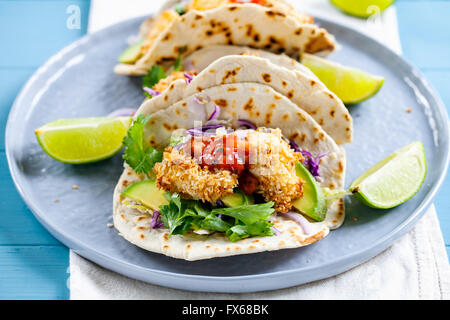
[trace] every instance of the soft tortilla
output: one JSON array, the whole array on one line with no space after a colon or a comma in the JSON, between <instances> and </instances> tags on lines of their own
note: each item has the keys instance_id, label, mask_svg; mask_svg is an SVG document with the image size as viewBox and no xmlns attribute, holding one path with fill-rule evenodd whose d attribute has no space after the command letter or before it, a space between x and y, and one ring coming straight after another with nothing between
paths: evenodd
<instances>
[{"instance_id":1,"label":"soft tortilla","mask_svg":"<svg viewBox=\"0 0 450 320\"><path fill-rule=\"evenodd\" d=\"M198 50L189 55L184 58L185 63L191 63L195 70L195 71L200 72L208 67L212 63L220 58L231 55L251 55L266 59L278 66L291 70L296 70L312 77L317 78L311 70L294 59L284 54L278 54L263 50L251 48L246 46L220 45L213 45Z\"/></svg>"},{"instance_id":2,"label":"soft tortilla","mask_svg":"<svg viewBox=\"0 0 450 320\"><path fill-rule=\"evenodd\" d=\"M216 60L203 70L187 86L184 80L175 80L169 88L160 95L144 102L141 108L144 113L149 114L165 109L183 98L187 98L208 88L224 84L257 83L267 85L290 100L299 108L306 112L334 139L337 144L343 144L352 142L353 128L353 120L348 110L337 96L333 93L319 80L315 77L298 70L291 70L275 64L265 58L243 55L226 55Z\"/></svg>"},{"instance_id":3,"label":"soft tortilla","mask_svg":"<svg viewBox=\"0 0 450 320\"><path fill-rule=\"evenodd\" d=\"M305 111L339 144L350 143L352 139L352 119L347 109L339 98L333 93L318 79L298 70L290 70L275 64L264 58L245 56L226 56L217 60L197 75L186 89L184 96L189 96L206 88L228 83L254 82L268 85L278 92L287 97L295 104Z\"/></svg>"},{"instance_id":4,"label":"soft tortilla","mask_svg":"<svg viewBox=\"0 0 450 320\"><path fill-rule=\"evenodd\" d=\"M150 225L151 216L123 204L121 193L127 185L140 181L139 177L126 165L125 169L114 191L114 213L113 218L115 227L126 240L146 250L189 261L235 255L255 253L259 252L301 247L315 242L325 237L330 232L326 222L310 224L311 229L309 234L305 234L304 230L293 221L280 216L275 215L270 219L281 234L277 236L265 237L252 237L232 243L224 233L215 233L211 235L200 235L190 232L184 235L172 235L169 239L167 228L152 229Z\"/></svg>"},{"instance_id":5,"label":"soft tortilla","mask_svg":"<svg viewBox=\"0 0 450 320\"><path fill-rule=\"evenodd\" d=\"M119 64L114 69L116 73L124 75L145 75L153 65L160 64L173 63L179 54L181 48L186 48L183 54L187 55L206 46L222 44L249 46L279 53L285 52L287 55L294 56L302 52L314 53L319 52L331 52L335 46L334 37L325 30L310 23L302 23L293 17L275 9L249 3L250 4L230 4L206 11L190 11L175 21L159 35L150 48L135 64Z\"/></svg>"},{"instance_id":6,"label":"soft tortilla","mask_svg":"<svg viewBox=\"0 0 450 320\"><path fill-rule=\"evenodd\" d=\"M121 193L127 186L145 178L137 175L125 164L125 169L115 189L113 203L114 215L114 226L126 240L144 249L180 259L195 260L300 247L316 242L326 236L330 230L339 227L343 222L345 213L343 198L329 205L325 221L310 223L311 231L307 234L297 223L275 214L271 217L281 234L277 236L248 238L232 243L224 234L200 235L189 233L185 235L174 235L169 238L167 229L151 229L150 224L151 216L123 204ZM308 114L294 105L290 100L276 92L269 86L253 83L242 83L240 84L227 84L207 89L203 91L214 100L222 100L223 105L220 116L221 120L251 119L256 125L276 128L280 128L285 136L291 138L303 148L315 154L330 152L322 159L320 169L323 187L343 188L345 175L345 152L322 129ZM194 121L204 122L207 118L202 113L189 111L187 104L192 97L177 102L170 107L152 114L145 130L146 137L152 144L161 148L165 146L172 131L181 128L189 128L193 126ZM146 113L141 107L136 114ZM211 105L205 105L205 109L211 109Z\"/></svg>"}]
</instances>

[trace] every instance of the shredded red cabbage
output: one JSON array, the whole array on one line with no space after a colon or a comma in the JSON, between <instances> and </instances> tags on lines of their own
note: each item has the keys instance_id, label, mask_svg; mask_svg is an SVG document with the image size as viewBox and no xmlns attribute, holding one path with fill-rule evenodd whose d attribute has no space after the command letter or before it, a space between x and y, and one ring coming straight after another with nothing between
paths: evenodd
<instances>
[{"instance_id":1,"label":"shredded red cabbage","mask_svg":"<svg viewBox=\"0 0 450 320\"><path fill-rule=\"evenodd\" d=\"M242 126L247 127L247 128L256 130L257 128L257 126L251 122L247 120L241 119L240 119L237 121L240 126Z\"/></svg>"},{"instance_id":2,"label":"shredded red cabbage","mask_svg":"<svg viewBox=\"0 0 450 320\"><path fill-rule=\"evenodd\" d=\"M150 226L154 229L159 228L165 225L164 224L164 223L160 221L159 222L160 215L161 215L159 211L154 211L152 215L152 220L151 218Z\"/></svg>"},{"instance_id":3,"label":"shredded red cabbage","mask_svg":"<svg viewBox=\"0 0 450 320\"><path fill-rule=\"evenodd\" d=\"M193 80L193 76L188 73L184 73L184 77L186 78L186 84L191 84L189 83Z\"/></svg>"},{"instance_id":4,"label":"shredded red cabbage","mask_svg":"<svg viewBox=\"0 0 450 320\"><path fill-rule=\"evenodd\" d=\"M216 124L218 125L206 125L202 127L197 128L193 128L186 130L186 133L196 136L197 135L214 135L216 134L211 132L209 133L204 131L206 131L212 129L216 129L225 127L225 126L221 124Z\"/></svg>"},{"instance_id":5,"label":"shredded red cabbage","mask_svg":"<svg viewBox=\"0 0 450 320\"><path fill-rule=\"evenodd\" d=\"M210 102L211 100L212 99L208 96L206 96L198 94L194 96L194 101L195 101L200 104L206 104Z\"/></svg>"},{"instance_id":6,"label":"shredded red cabbage","mask_svg":"<svg viewBox=\"0 0 450 320\"><path fill-rule=\"evenodd\" d=\"M152 89L152 88L147 87L143 87L143 90L153 97L156 96L160 95L161 93L157 91Z\"/></svg>"},{"instance_id":7,"label":"shredded red cabbage","mask_svg":"<svg viewBox=\"0 0 450 320\"><path fill-rule=\"evenodd\" d=\"M273 226L269 227L274 231L276 236L282 235L281 234L281 233L278 229Z\"/></svg>"},{"instance_id":8,"label":"shredded red cabbage","mask_svg":"<svg viewBox=\"0 0 450 320\"><path fill-rule=\"evenodd\" d=\"M214 111L213 111L208 119L208 121L215 120L219 117L220 113L220 108L219 106L215 104L214 107Z\"/></svg>"},{"instance_id":9,"label":"shredded red cabbage","mask_svg":"<svg viewBox=\"0 0 450 320\"><path fill-rule=\"evenodd\" d=\"M293 150L300 153L305 157L305 161L303 164L313 176L317 179L320 177L319 169L320 161L321 163L321 158L325 157L329 152L323 153L315 157L309 152L305 150L302 150L294 141L290 140L290 145Z\"/></svg>"}]
</instances>

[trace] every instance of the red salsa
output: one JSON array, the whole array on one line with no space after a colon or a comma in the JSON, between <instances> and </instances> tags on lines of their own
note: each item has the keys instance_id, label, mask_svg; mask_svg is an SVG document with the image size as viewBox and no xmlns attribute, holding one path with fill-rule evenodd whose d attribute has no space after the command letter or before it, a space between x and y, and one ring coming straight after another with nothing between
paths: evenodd
<instances>
[{"instance_id":1,"label":"red salsa","mask_svg":"<svg viewBox=\"0 0 450 320\"><path fill-rule=\"evenodd\" d=\"M198 137L191 137L190 142L190 148L191 156L196 159L202 167L225 169L237 173L238 175L248 168L249 158L249 146L247 142L238 138L235 134L229 134L219 137L210 137L206 136Z\"/></svg>"}]
</instances>

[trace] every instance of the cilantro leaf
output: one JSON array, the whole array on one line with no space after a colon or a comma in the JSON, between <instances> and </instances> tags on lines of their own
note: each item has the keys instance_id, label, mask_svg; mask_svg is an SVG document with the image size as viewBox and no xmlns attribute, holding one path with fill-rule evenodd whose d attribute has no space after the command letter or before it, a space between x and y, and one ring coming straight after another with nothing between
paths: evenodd
<instances>
[{"instance_id":1,"label":"cilantro leaf","mask_svg":"<svg viewBox=\"0 0 450 320\"><path fill-rule=\"evenodd\" d=\"M226 231L226 234L232 242L240 240L244 238L255 236L272 236L276 233L270 228L274 225L267 221L258 221L254 223L247 225L238 224L232 227Z\"/></svg>"},{"instance_id":2,"label":"cilantro leaf","mask_svg":"<svg viewBox=\"0 0 450 320\"><path fill-rule=\"evenodd\" d=\"M197 227L201 229L217 231L222 232L226 232L231 226L231 224L223 220L214 214L209 214L209 215L203 218L199 221L196 223Z\"/></svg>"},{"instance_id":3,"label":"cilantro leaf","mask_svg":"<svg viewBox=\"0 0 450 320\"><path fill-rule=\"evenodd\" d=\"M190 229L192 220L198 214L191 208L194 201L182 201L179 195L175 193L169 199L169 205L163 205L159 207L161 215L161 219L166 227L169 228L169 236L173 234L184 234Z\"/></svg>"},{"instance_id":4,"label":"cilantro leaf","mask_svg":"<svg viewBox=\"0 0 450 320\"><path fill-rule=\"evenodd\" d=\"M137 119L133 122L132 126L128 129L127 136L124 137L123 142L126 147L123 158L128 165L137 173L144 173L148 175L152 170L155 163L162 161L163 152L157 150L145 144L143 134L144 127L151 116L144 117L143 115L139 115Z\"/></svg>"},{"instance_id":5,"label":"cilantro leaf","mask_svg":"<svg viewBox=\"0 0 450 320\"><path fill-rule=\"evenodd\" d=\"M181 60L181 54L179 54L174 64L174 71L178 71L180 70Z\"/></svg>"},{"instance_id":6,"label":"cilantro leaf","mask_svg":"<svg viewBox=\"0 0 450 320\"><path fill-rule=\"evenodd\" d=\"M175 7L175 11L181 16L185 14L186 12L187 14L187 9L182 5L178 5Z\"/></svg>"},{"instance_id":7,"label":"cilantro leaf","mask_svg":"<svg viewBox=\"0 0 450 320\"><path fill-rule=\"evenodd\" d=\"M180 71L181 61L181 55L187 50L187 46L184 46L179 49L179 53L177 58L174 64L174 71Z\"/></svg>"},{"instance_id":8,"label":"cilantro leaf","mask_svg":"<svg viewBox=\"0 0 450 320\"><path fill-rule=\"evenodd\" d=\"M155 65L148 71L147 75L143 76L142 79L142 87L146 87L151 88L155 85L162 79L166 78L166 74L164 70L161 66L157 65ZM146 92L143 93L147 96L151 98L152 96Z\"/></svg>"},{"instance_id":9,"label":"cilantro leaf","mask_svg":"<svg viewBox=\"0 0 450 320\"><path fill-rule=\"evenodd\" d=\"M260 220L269 220L271 214L276 210L273 208L274 202L268 202L268 203L249 205L244 205L233 207L216 209L212 210L212 214L221 214L225 215L230 216L241 221L247 225L252 224Z\"/></svg>"}]
</instances>

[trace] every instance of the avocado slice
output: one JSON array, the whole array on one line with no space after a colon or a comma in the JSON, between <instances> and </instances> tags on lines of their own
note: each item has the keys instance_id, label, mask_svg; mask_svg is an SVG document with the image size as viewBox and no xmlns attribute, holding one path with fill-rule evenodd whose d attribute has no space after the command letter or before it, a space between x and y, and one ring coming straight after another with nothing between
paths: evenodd
<instances>
[{"instance_id":1,"label":"avocado slice","mask_svg":"<svg viewBox=\"0 0 450 320\"><path fill-rule=\"evenodd\" d=\"M140 55L141 51L141 47L144 43L144 39L132 45L126 49L120 54L119 58L119 62L121 63L128 64L132 64L137 61Z\"/></svg>"},{"instance_id":2,"label":"avocado slice","mask_svg":"<svg viewBox=\"0 0 450 320\"><path fill-rule=\"evenodd\" d=\"M228 207L234 207L244 205L250 205L254 204L254 200L252 195L247 195L239 189L235 189L233 194L225 196L220 200Z\"/></svg>"},{"instance_id":3,"label":"avocado slice","mask_svg":"<svg viewBox=\"0 0 450 320\"><path fill-rule=\"evenodd\" d=\"M159 206L168 204L168 202L164 196L165 191L161 190L156 187L155 180L143 180L127 187L122 193L122 195L140 203L154 210L159 210Z\"/></svg>"},{"instance_id":4,"label":"avocado slice","mask_svg":"<svg viewBox=\"0 0 450 320\"><path fill-rule=\"evenodd\" d=\"M314 177L310 173L302 164L300 161L296 165L296 173L301 179L304 182L303 187L303 196L293 202L293 206L302 213L313 219L317 221L322 221L326 218L327 206L325 198L321 189L318 185Z\"/></svg>"}]
</instances>

